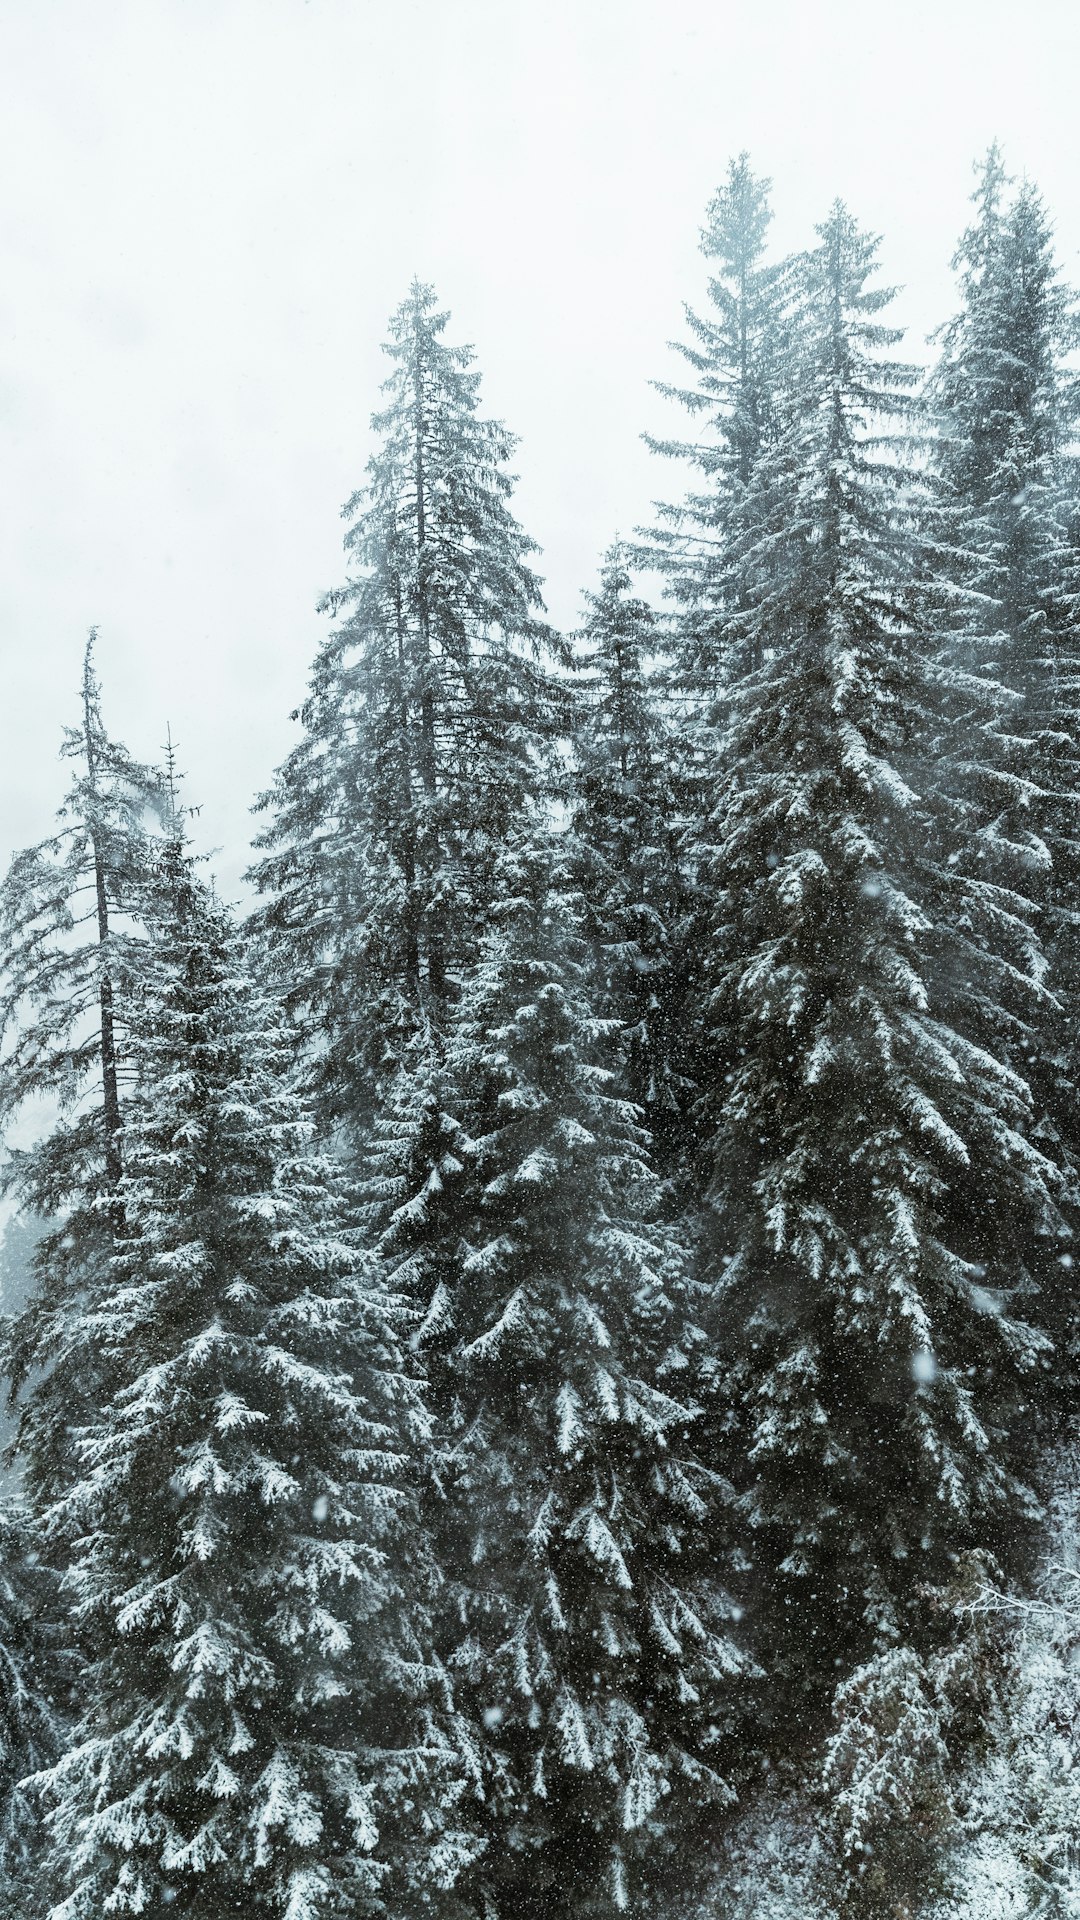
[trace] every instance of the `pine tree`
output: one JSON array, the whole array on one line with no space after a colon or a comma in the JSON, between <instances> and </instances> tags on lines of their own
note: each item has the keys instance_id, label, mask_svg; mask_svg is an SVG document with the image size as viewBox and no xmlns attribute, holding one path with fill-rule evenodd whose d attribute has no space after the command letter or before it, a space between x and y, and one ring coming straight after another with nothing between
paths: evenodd
<instances>
[{"instance_id":1,"label":"pine tree","mask_svg":"<svg viewBox=\"0 0 1080 1920\"><path fill-rule=\"evenodd\" d=\"M95 1358L96 1402L75 1435L83 1476L50 1501L36 1472L38 1519L64 1570L86 1663L76 1741L44 1781L55 1870L67 1887L53 1919L171 1910L202 1920L235 1910L301 1920L400 1910L453 1878L459 1841L441 1819L450 1751L435 1712L434 1673L414 1635L424 1607L424 1547L408 1535L413 1518L403 1453L423 1427L416 1381L402 1360L396 1311L343 1240L332 1172L310 1149L311 1123L294 1089L296 1036L255 980L227 916L196 879L177 837L168 841L145 904L148 940L128 1013L134 1081L122 1129L121 1228L114 1252L70 1273L68 1343ZM37 1445L33 1403L51 1398L49 1343L30 1341L28 1449ZM410 1594L404 1592L400 1556L409 1540Z\"/></svg>"},{"instance_id":2,"label":"pine tree","mask_svg":"<svg viewBox=\"0 0 1080 1920\"><path fill-rule=\"evenodd\" d=\"M0 1910L1 1920L25 1920L38 1889L42 1837L27 1778L54 1761L58 1750L64 1691L70 1679L66 1659L53 1634L56 1610L53 1584L32 1549L25 1516L17 1503L9 1499L0 1510Z\"/></svg>"},{"instance_id":3,"label":"pine tree","mask_svg":"<svg viewBox=\"0 0 1080 1920\"><path fill-rule=\"evenodd\" d=\"M656 384L659 390L702 420L706 431L698 441L646 439L656 452L698 467L705 485L678 504L661 508L662 523L641 554L662 570L678 606L676 680L695 706L707 704L719 685L757 661L752 640L736 644L730 616L745 606L747 587L738 570L742 547L731 540L732 524L752 511L751 482L760 456L775 434L791 351L790 325L792 263L766 260L770 181L754 175L745 152L729 164L727 180L711 202L700 248L719 268L709 282L710 313L702 317L685 309L692 340L672 343L693 370L693 385Z\"/></svg>"},{"instance_id":4,"label":"pine tree","mask_svg":"<svg viewBox=\"0 0 1080 1920\"><path fill-rule=\"evenodd\" d=\"M0 890L0 953L4 972L0 997L0 1034L10 1043L0 1079L0 1124L8 1126L30 1100L43 1100L77 1116L58 1148L58 1164L37 1163L41 1194L28 1190L28 1197L42 1216L55 1211L64 1176L59 1163L101 1164L102 1180L114 1187L120 1176L119 1150L122 1010L115 999L129 943L130 915L145 873L153 829L160 817L161 783L155 770L138 762L105 732L93 653L97 630L91 630L84 654L81 728L66 729L62 753L79 766L62 808L58 834L16 856Z\"/></svg>"},{"instance_id":5,"label":"pine tree","mask_svg":"<svg viewBox=\"0 0 1080 1920\"><path fill-rule=\"evenodd\" d=\"M415 283L391 322L386 406L372 421L380 445L369 463L367 484L346 504L347 550L360 570L324 604L343 621L320 651L302 717L304 735L262 803L273 815L258 844L270 850L254 874L268 901L260 917L295 1003L316 1013L326 1046L322 1075L330 1110L356 1118L370 1111L417 1031L442 1026L484 919L494 856L505 826L540 780L539 762L558 730L560 707L539 656L552 642L529 557L534 547L510 511L512 436L479 414L479 381L469 349L448 346L432 289Z\"/></svg>"},{"instance_id":6,"label":"pine tree","mask_svg":"<svg viewBox=\"0 0 1080 1920\"><path fill-rule=\"evenodd\" d=\"M34 1278L30 1301L10 1332L4 1362L16 1387L25 1377L33 1349L48 1347L53 1359L34 1412L37 1434L27 1488L37 1475L50 1495L70 1470L70 1429L96 1395L94 1355L67 1337L81 1282L76 1276L95 1265L107 1272L117 1228L123 1091L129 1075L127 999L141 948L140 908L162 818L164 790L160 774L106 734L93 658L96 635L92 630L83 656L82 727L66 730L62 752L77 768L53 837L16 855L0 888L0 1036L6 1044L0 1068L0 1124L6 1148L3 1183L38 1226L30 1267ZM14 1145L20 1126L38 1135L31 1147Z\"/></svg>"},{"instance_id":7,"label":"pine tree","mask_svg":"<svg viewBox=\"0 0 1080 1920\"><path fill-rule=\"evenodd\" d=\"M575 807L572 825L579 847L587 933L599 952L599 1011L620 1023L626 1039L628 1088L643 1112L658 1162L670 1173L680 1156L682 1111L687 1099L682 968L678 961L680 924L689 907L676 844L681 802L668 729L649 670L658 641L655 619L647 603L634 595L623 549L616 543L605 556L598 592L587 596L589 611L579 662L586 679L575 732Z\"/></svg>"},{"instance_id":8,"label":"pine tree","mask_svg":"<svg viewBox=\"0 0 1080 1920\"><path fill-rule=\"evenodd\" d=\"M990 993L998 958L961 947L952 902L976 886L950 865L946 828L912 784L924 746L947 726L939 679L902 588L915 569L908 500L914 481L882 431L906 412L914 374L890 356L898 336L877 318L890 295L870 285L876 247L837 204L802 270L801 347L782 424L755 469L743 567L753 588L741 629L761 667L735 684L713 774L715 802L701 829L711 901L701 1019L712 1062L701 1111L713 1147L718 1414L735 1425L726 1442L755 1538L758 1627L786 1670L815 1692L861 1661L927 1632L926 1589L947 1580L957 1550L1002 1537L1033 1504L1016 1484L1011 1443L1043 1346L1016 1311L1034 1224L1055 1217L1054 1170L1033 1144L1030 1093L1007 1063L946 1023L952 982L962 974ZM774 1695L784 1744L791 1745L790 1696Z\"/></svg>"},{"instance_id":9,"label":"pine tree","mask_svg":"<svg viewBox=\"0 0 1080 1920\"><path fill-rule=\"evenodd\" d=\"M43 1223L35 1222L16 1212L8 1220L0 1236L0 1313L3 1317L1 1324L24 1308L34 1285L34 1256L44 1228ZM11 1408L0 1402L0 1474L16 1479L6 1452L15 1437L15 1422Z\"/></svg>"},{"instance_id":10,"label":"pine tree","mask_svg":"<svg viewBox=\"0 0 1080 1920\"><path fill-rule=\"evenodd\" d=\"M656 384L702 424L699 439L648 440L655 451L698 469L702 483L679 503L660 507L661 526L645 536L635 558L659 570L674 606L664 644L665 720L680 804L674 816L686 910L680 930L677 977L670 980L671 1016L681 1026L680 1077L690 1082L683 1095L684 1110L694 1110L693 1086L710 1070L697 1056L698 1022L690 1010L707 992L700 964L711 938L708 821L712 818L717 761L723 756L730 690L761 665L759 629L754 617L768 545L759 522L764 504L756 476L776 437L790 380L796 333L794 262L767 260L770 182L755 175L745 153L729 164L727 179L710 206L701 249L718 267L709 284L710 312L704 316L685 310L692 341L672 343L694 372L692 385ZM684 1121L674 1151L692 1188L702 1184L701 1147L693 1123ZM693 1206L686 1213L685 1231L694 1234Z\"/></svg>"},{"instance_id":11,"label":"pine tree","mask_svg":"<svg viewBox=\"0 0 1080 1920\"><path fill-rule=\"evenodd\" d=\"M826 1847L822 1880L844 1920L892 1920L897 1913L922 1913L950 1888L952 1855L963 1829L967 1797L961 1759L984 1755L988 1730L999 1712L1006 1670L998 1635L979 1608L982 1594L1001 1591L992 1559L979 1551L958 1555L950 1582L937 1596L937 1643L931 1650L902 1643L883 1648L840 1681L833 1703L833 1727L825 1743L818 1789Z\"/></svg>"},{"instance_id":12,"label":"pine tree","mask_svg":"<svg viewBox=\"0 0 1080 1920\"><path fill-rule=\"evenodd\" d=\"M719 1574L721 1489L695 1462L685 1436L693 1414L678 1391L695 1337L677 1257L654 1227L656 1197L636 1116L600 1059L604 1029L588 1003L583 945L558 846L519 836L502 859L492 935L487 937L442 1062L402 1081L373 1146L372 1208L392 1282L426 1307L423 1337L436 1422L432 1507L448 1581L445 1652L482 1737L488 1847L480 1866L478 1896L499 1912L604 1912L627 1905L656 1831L730 1795L720 1771L746 1661L733 1642Z\"/></svg>"},{"instance_id":13,"label":"pine tree","mask_svg":"<svg viewBox=\"0 0 1080 1920\"><path fill-rule=\"evenodd\" d=\"M1027 1591L1006 1592L986 1581L972 1593L970 1604L984 1631L1002 1642L1004 1680L984 1720L985 1738L959 1785L963 1816L949 1863L951 1897L932 1909L931 1920L995 1920L1010 1913L1046 1915L1048 1920L1068 1920L1080 1901L1080 1778L1076 1763L1080 1716L1080 1480L1075 1423L1070 1424L1046 1465L1051 1486L1037 1577Z\"/></svg>"},{"instance_id":14,"label":"pine tree","mask_svg":"<svg viewBox=\"0 0 1080 1920\"><path fill-rule=\"evenodd\" d=\"M1080 1143L1075 1114L1078 930L1076 898L1080 874L1080 581L1076 549L1077 495L1074 438L1078 391L1066 359L1078 337L1072 297L1059 281L1045 209L1029 182L1012 194L996 147L980 169L975 217L953 261L960 274L963 307L947 328L929 395L940 427L934 444L939 478L937 585L943 608L947 659L995 690L991 702L975 697L976 751L967 741L959 774L965 808L977 825L961 857L991 899L998 944L1008 915L1012 966L980 1020L1032 1081L1050 1151L1070 1168L1073 1223L1080 1190ZM1049 1241L1031 1259L1044 1299L1034 1311L1060 1336L1077 1338L1069 1256Z\"/></svg>"}]
</instances>

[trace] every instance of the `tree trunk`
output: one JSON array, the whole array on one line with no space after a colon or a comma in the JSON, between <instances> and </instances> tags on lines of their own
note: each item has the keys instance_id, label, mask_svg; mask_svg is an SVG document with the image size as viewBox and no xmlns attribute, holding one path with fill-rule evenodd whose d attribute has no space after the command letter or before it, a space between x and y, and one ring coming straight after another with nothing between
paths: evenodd
<instances>
[{"instance_id":1,"label":"tree trunk","mask_svg":"<svg viewBox=\"0 0 1080 1920\"><path fill-rule=\"evenodd\" d=\"M421 1002L421 975L418 922L417 869L411 774L410 728L407 686L406 631L399 584L395 589L398 688L397 692L400 745L400 802L401 806L400 859L407 900L405 926L405 969L409 994L418 1008Z\"/></svg>"},{"instance_id":2,"label":"tree trunk","mask_svg":"<svg viewBox=\"0 0 1080 1920\"><path fill-rule=\"evenodd\" d=\"M100 1051L102 1074L102 1102L106 1174L111 1187L118 1185L122 1171L119 1137L121 1118L118 1088L113 983L106 961L109 931L109 921L105 866L98 824L93 818L88 823L93 851L98 938L101 955L99 982L100 1028ZM95 718L91 659L96 630L92 630L87 645L84 662L84 737L91 803L96 799L97 757L95 747Z\"/></svg>"},{"instance_id":3,"label":"tree trunk","mask_svg":"<svg viewBox=\"0 0 1080 1920\"><path fill-rule=\"evenodd\" d=\"M445 944L432 909L432 886L441 866L441 849L436 817L438 797L437 758L430 616L425 568L426 529L424 445L424 415L421 359L418 342L414 361L416 530L417 546L417 597L421 647L420 676L421 715L419 769L424 798L424 825L422 841L426 871L426 916L425 939L429 991L436 1017L445 999Z\"/></svg>"}]
</instances>

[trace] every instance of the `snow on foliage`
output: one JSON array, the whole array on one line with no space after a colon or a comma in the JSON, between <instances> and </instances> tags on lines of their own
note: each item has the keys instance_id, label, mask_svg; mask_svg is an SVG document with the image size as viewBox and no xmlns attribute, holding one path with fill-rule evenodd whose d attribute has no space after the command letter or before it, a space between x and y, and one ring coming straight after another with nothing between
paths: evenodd
<instances>
[{"instance_id":1,"label":"snow on foliage","mask_svg":"<svg viewBox=\"0 0 1080 1920\"><path fill-rule=\"evenodd\" d=\"M187 1915L218 1913L232 1901L305 1920L376 1910L394 1884L426 1883L425 1845L438 1832L436 1780L448 1771L449 1749L430 1712L435 1678L414 1635L424 1587L414 1542L408 1602L399 1565L411 1509L403 1452L424 1428L415 1382L401 1357L394 1307L341 1236L333 1172L311 1149L311 1122L293 1087L295 1036L255 983L236 935L175 841L162 854L145 903L147 947L129 1005L130 1047L139 1080L126 1105L116 1251L76 1272L66 1340L95 1357L97 1408L74 1435L82 1474L39 1512L45 1539L65 1560L65 1581L85 1663L75 1741L42 1781L56 1877L67 1886L54 1920L175 1905ZM406 1836L408 1796L424 1787L429 1833Z\"/></svg>"},{"instance_id":2,"label":"snow on foliage","mask_svg":"<svg viewBox=\"0 0 1080 1920\"><path fill-rule=\"evenodd\" d=\"M534 792L565 712L541 657L556 648L529 559L534 547L511 513L513 435L481 415L472 350L447 344L434 292L417 281L391 319L386 404L371 422L378 441L364 484L345 505L347 551L358 571L323 603L341 621L319 652L301 717L304 734L261 803L271 816L258 844L267 850L254 875L267 903L258 919L293 1004L318 1024L323 1106L346 1124L367 1117L415 1035L445 1017L446 1002L485 922L493 857L524 792Z\"/></svg>"},{"instance_id":3,"label":"snow on foliage","mask_svg":"<svg viewBox=\"0 0 1080 1920\"><path fill-rule=\"evenodd\" d=\"M1072 1245L1080 1218L1078 1103L1080 600L1075 303L1058 276L1044 207L990 151L957 256L960 302L921 396L875 279L878 245L837 201L803 254L770 260L768 186L741 156L708 209L709 298L681 350L695 438L659 444L694 470L690 491L635 548L610 547L572 646L546 626L529 539L511 512L513 438L480 413L479 374L418 281L390 320L389 374L364 485L345 506L351 579L324 602L336 625L316 657L297 744L262 803L258 909L246 940L196 873L179 830L174 771L143 767L105 734L90 639L72 785L56 836L15 858L0 891L0 1118L33 1252L3 1330L18 1501L0 1519L0 1918L252 1914L272 1920L607 1920L627 1909L753 1920L1027 1920L1080 1914L1080 1449L1072 1435L1080 1349ZM639 562L660 570L668 604L652 609L633 576ZM11 1144L31 1112L42 1118L36 1145Z\"/></svg>"},{"instance_id":4,"label":"snow on foliage","mask_svg":"<svg viewBox=\"0 0 1080 1920\"><path fill-rule=\"evenodd\" d=\"M658 1363L664 1352L692 1340L679 1261L656 1224L656 1197L634 1109L620 1097L602 1057L604 1029L586 999L585 949L557 845L513 841L499 864L492 928L464 994L453 1040L437 1070L401 1079L387 1129L375 1135L371 1193L390 1285L409 1285L424 1308L438 1285L450 1298L424 1340L437 1428L431 1463L434 1523L449 1577L440 1648L478 1722L498 1710L484 1748L489 1849L480 1867L492 1900L542 1906L569 1874L581 1875L590 1907L621 1908L635 1883L642 1840L714 1798L721 1806L731 1795L720 1769L733 1689L750 1669L734 1640L716 1552L698 1549L724 1522L724 1492L687 1445L695 1410L668 1391ZM435 1140L451 1143L455 1174L433 1195L427 1175Z\"/></svg>"}]
</instances>

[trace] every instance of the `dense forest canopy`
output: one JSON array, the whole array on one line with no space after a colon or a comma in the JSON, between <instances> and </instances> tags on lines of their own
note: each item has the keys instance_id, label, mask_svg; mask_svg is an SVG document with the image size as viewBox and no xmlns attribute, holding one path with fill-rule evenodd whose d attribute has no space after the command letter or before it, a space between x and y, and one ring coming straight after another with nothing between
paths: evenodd
<instances>
[{"instance_id":1,"label":"dense forest canopy","mask_svg":"<svg viewBox=\"0 0 1080 1920\"><path fill-rule=\"evenodd\" d=\"M452 1920L607 1920L624 1911L786 1920L1007 1920L1080 1912L1080 1335L1073 1250L1080 1213L1080 515L1078 319L1039 194L991 149L954 259L958 295L926 373L904 359L874 238L839 200L794 257L770 249L770 183L738 156L707 210L708 306L686 314L669 438L653 442L671 498L601 555L577 633L556 632L514 500L514 436L485 413L480 373L432 288L416 280L391 318L372 458L344 510L346 563L284 762L256 804L250 914L229 910L192 851L175 755L144 763L110 735L91 633L56 833L17 855L0 890L0 1109L9 1218L0 1264L9 1443L0 1539L0 1916L375 1920L422 1912Z\"/></svg>"}]
</instances>

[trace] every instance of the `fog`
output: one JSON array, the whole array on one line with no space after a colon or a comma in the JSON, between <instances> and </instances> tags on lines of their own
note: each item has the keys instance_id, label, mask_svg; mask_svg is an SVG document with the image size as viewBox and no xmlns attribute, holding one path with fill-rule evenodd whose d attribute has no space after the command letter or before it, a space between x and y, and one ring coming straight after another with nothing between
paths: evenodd
<instances>
[{"instance_id":1,"label":"fog","mask_svg":"<svg viewBox=\"0 0 1080 1920\"><path fill-rule=\"evenodd\" d=\"M56 754L63 724L74 723L83 635L97 622L107 717L135 751L150 757L171 728L226 889L236 893L251 829L249 804L285 751L320 624L314 601L342 576L340 505L363 477L387 318L414 273L434 282L453 317L448 337L476 344L486 406L520 435L518 513L540 545L552 617L571 626L604 545L643 521L672 480L639 435L672 428L675 416L648 384L671 375L683 301L700 302L707 272L696 246L704 211L731 154L745 147L775 185L777 247L803 244L837 193L877 232L914 354L951 305L950 255L965 218L973 160L997 136L1013 171L1033 174L1051 203L1066 271L1080 278L1080 136L1074 102L1080 20L1066 0L947 0L885 9L835 0L782 0L751 9L736 0L449 0L38 0L0 5L0 433L0 605L4 667L0 725L0 856L47 831L65 776Z\"/></svg>"}]
</instances>

